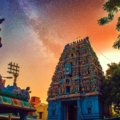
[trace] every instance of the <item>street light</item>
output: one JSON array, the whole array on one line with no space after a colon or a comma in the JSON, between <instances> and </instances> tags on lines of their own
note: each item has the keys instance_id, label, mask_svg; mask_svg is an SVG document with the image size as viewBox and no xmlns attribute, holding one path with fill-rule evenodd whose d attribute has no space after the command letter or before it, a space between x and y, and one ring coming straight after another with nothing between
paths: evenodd
<instances>
[{"instance_id":1,"label":"street light","mask_svg":"<svg viewBox=\"0 0 120 120\"><path fill-rule=\"evenodd\" d=\"M3 77L1 78L11 79L14 77Z\"/></svg>"}]
</instances>

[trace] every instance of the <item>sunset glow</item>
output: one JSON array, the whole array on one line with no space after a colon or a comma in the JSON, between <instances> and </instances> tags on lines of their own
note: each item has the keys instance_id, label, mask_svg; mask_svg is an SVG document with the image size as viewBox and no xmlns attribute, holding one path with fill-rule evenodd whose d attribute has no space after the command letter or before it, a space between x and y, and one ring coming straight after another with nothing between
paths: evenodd
<instances>
[{"instance_id":1,"label":"sunset glow","mask_svg":"<svg viewBox=\"0 0 120 120\"><path fill-rule=\"evenodd\" d=\"M8 63L12 61L19 64L20 68L20 74L18 78L17 83L21 88L25 88L29 85L32 91L31 96L36 96L40 97L42 102L46 102L48 88L51 82L51 79L54 72L60 56L63 50L65 45L74 41L79 37L82 39L88 36L90 40L92 46L98 57L104 72L107 68L107 64L113 62L119 62L120 55L120 51L112 48L113 43L116 39L118 33L115 29L116 22L118 17L115 17L114 21L104 26L98 26L97 20L106 15L102 8L104 1L102 0L86 0L27 0L0 0L0 15L6 19L1 26L2 29L1 34L3 47L0 50L0 74L3 76L10 76L7 72ZM13 83L13 80L7 80L6 85Z\"/></svg>"}]
</instances>

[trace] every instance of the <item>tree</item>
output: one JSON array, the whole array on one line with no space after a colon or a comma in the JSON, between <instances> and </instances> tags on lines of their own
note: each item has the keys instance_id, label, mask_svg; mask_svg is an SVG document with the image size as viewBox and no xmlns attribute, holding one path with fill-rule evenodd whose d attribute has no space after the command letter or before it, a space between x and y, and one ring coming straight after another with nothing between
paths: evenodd
<instances>
[{"instance_id":1,"label":"tree","mask_svg":"<svg viewBox=\"0 0 120 120\"><path fill-rule=\"evenodd\" d=\"M103 92L102 90L103 98L104 102L108 105L114 105L114 109L117 114L120 114L120 63L116 64L118 63L111 63L113 64L108 64L108 68L109 67L107 71L106 72L105 78L103 82Z\"/></svg>"},{"instance_id":2,"label":"tree","mask_svg":"<svg viewBox=\"0 0 120 120\"><path fill-rule=\"evenodd\" d=\"M98 20L98 24L100 25L104 25L112 21L114 17L115 13L116 13L120 12L120 0L106 0L106 2L103 6L103 10L107 12L108 14L109 15ZM119 49L120 49L120 34L118 34L117 40L114 42L113 47ZM119 33L120 31L120 17L118 17L118 20L116 25L116 29Z\"/></svg>"}]
</instances>

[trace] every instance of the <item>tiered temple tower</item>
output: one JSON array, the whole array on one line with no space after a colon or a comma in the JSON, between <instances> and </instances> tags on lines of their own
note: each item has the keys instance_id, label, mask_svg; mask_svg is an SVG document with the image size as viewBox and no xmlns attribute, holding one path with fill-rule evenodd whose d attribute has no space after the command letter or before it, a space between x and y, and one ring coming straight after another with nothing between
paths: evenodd
<instances>
[{"instance_id":1,"label":"tiered temple tower","mask_svg":"<svg viewBox=\"0 0 120 120\"><path fill-rule=\"evenodd\" d=\"M68 44L66 45L60 58L54 74L52 78L52 81L49 88L47 102L48 100L48 120L91 120L98 119L103 117L103 110L101 99L101 87L102 83L103 73L101 66L95 53L92 48L88 37L86 37L86 38L82 40L78 40L77 42L73 42L72 44Z\"/></svg>"}]
</instances>

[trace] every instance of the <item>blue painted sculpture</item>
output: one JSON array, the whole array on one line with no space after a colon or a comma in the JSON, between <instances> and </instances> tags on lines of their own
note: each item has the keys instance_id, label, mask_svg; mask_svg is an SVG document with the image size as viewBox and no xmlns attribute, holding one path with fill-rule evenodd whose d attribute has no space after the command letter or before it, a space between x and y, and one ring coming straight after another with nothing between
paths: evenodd
<instances>
[{"instance_id":1,"label":"blue painted sculpture","mask_svg":"<svg viewBox=\"0 0 120 120\"><path fill-rule=\"evenodd\" d=\"M54 74L52 78L52 81L49 88L47 102L48 100L48 120L91 120L96 119L103 118L103 108L101 98L102 94L101 93L101 89L103 73L101 66L95 53L92 48L88 37L87 37L83 40L79 40L76 42L71 43L73 44L68 44L66 45L60 58Z\"/></svg>"},{"instance_id":2,"label":"blue painted sculpture","mask_svg":"<svg viewBox=\"0 0 120 120\"><path fill-rule=\"evenodd\" d=\"M22 96L26 97L26 101L28 101L30 98L29 92L30 93L32 92L28 90L30 90L30 87L28 87L25 89L21 89L20 87L14 86L9 86L9 84L6 88L3 84L2 87L2 89L1 90L9 93L16 94L18 96Z\"/></svg>"}]
</instances>

